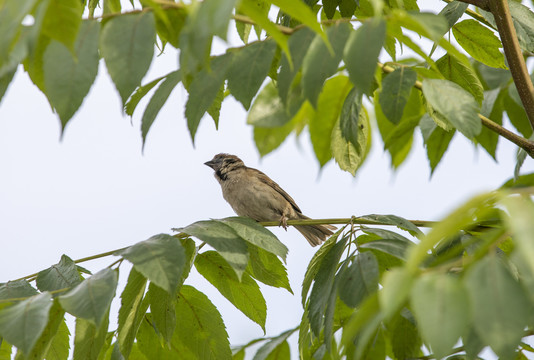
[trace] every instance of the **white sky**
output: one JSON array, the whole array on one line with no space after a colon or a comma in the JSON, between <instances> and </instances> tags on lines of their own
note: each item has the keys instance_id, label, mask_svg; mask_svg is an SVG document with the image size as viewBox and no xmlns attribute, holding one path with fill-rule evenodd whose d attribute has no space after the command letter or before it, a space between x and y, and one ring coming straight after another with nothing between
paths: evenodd
<instances>
[{"instance_id":1,"label":"white sky","mask_svg":"<svg viewBox=\"0 0 534 360\"><path fill-rule=\"evenodd\" d=\"M420 132L416 132L414 148L407 162L394 174L389 167L389 156L384 152L376 129L371 154L355 178L339 169L333 160L320 172L306 131L297 142L293 136L273 153L260 160L252 139L252 128L245 123L246 112L230 96L223 104L219 131L215 131L211 118L204 117L193 146L183 117L186 91L177 87L157 118L148 136L144 154L141 154L140 111L132 122L121 114L120 100L102 62L97 79L82 107L68 125L63 140L59 140L60 122L52 112L45 98L20 68L0 106L0 241L2 252L0 263L0 282L11 280L46 268L58 262L63 253L75 259L131 245L153 235L203 219L233 216L210 169L202 164L218 152L236 153L249 166L259 168L282 186L296 201L305 214L313 218L349 217L374 213L399 215L411 219L437 220L472 195L498 187L513 174L516 147L501 139L498 150L499 164L495 163L482 149L474 150L470 143L457 134L431 180ZM275 229L276 235L289 247L288 266L289 276L295 297L283 290L262 287L268 304L267 335L275 335L298 324L301 316L300 287L307 264L315 251L298 232ZM201 277L194 273L186 282L204 290L223 314L232 344L242 344L263 334L260 328L239 312ZM144 83L177 67L177 54L169 48L167 53L155 59ZM113 262L113 258L81 264L95 272ZM534 168L532 161L528 158L522 172L531 172ZM128 266L121 266L121 285L126 280ZM147 104L143 100L138 111Z\"/></svg>"}]
</instances>

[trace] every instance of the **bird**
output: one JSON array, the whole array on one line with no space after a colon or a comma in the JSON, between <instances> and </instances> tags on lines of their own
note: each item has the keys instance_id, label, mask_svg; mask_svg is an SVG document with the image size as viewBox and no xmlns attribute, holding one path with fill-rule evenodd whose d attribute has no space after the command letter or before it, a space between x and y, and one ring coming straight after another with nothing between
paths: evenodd
<instances>
[{"instance_id":1,"label":"bird","mask_svg":"<svg viewBox=\"0 0 534 360\"><path fill-rule=\"evenodd\" d=\"M287 230L287 220L310 219L304 215L291 196L286 192L275 182L264 173L256 169L245 166L244 162L237 156L225 153L214 155L213 159L204 163L215 171L214 176L221 186L224 199L228 202L237 215L251 218L259 222L268 221L279 221L280 225ZM333 225L295 225L296 229L305 237L311 246L317 246L326 240L336 229Z\"/></svg>"}]
</instances>

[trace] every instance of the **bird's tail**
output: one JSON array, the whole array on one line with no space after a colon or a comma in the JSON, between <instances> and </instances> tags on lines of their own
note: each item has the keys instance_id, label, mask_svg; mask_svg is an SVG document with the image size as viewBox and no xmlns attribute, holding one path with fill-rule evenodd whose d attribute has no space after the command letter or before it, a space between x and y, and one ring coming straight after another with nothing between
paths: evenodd
<instances>
[{"instance_id":1,"label":"bird's tail","mask_svg":"<svg viewBox=\"0 0 534 360\"><path fill-rule=\"evenodd\" d=\"M326 240L326 238L333 234L333 233L337 228L331 225L323 224L325 225L296 225L295 227L307 240L311 246L315 246L319 245ZM300 214L299 213L300 219L310 219L304 215Z\"/></svg>"}]
</instances>

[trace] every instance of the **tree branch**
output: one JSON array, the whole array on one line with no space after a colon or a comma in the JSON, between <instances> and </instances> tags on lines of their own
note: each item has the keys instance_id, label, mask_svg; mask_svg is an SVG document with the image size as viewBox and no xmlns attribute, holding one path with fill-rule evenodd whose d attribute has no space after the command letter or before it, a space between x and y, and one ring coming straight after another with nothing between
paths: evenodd
<instances>
[{"instance_id":1,"label":"tree branch","mask_svg":"<svg viewBox=\"0 0 534 360\"><path fill-rule=\"evenodd\" d=\"M478 114L479 118L480 118L483 125L492 131L493 131L525 150L530 157L534 158L534 142L516 134L507 129L486 117L481 114ZM378 63L384 73L390 73L395 70L393 67L380 63ZM422 84L420 81L416 81L414 87L418 89L418 90L422 90Z\"/></svg>"},{"instance_id":2,"label":"tree branch","mask_svg":"<svg viewBox=\"0 0 534 360\"><path fill-rule=\"evenodd\" d=\"M532 127L534 130L534 88L524 60L523 54L520 48L510 12L508 7L507 0L487 0L489 4L489 8L494 17L503 46L504 51L513 79L526 112Z\"/></svg>"}]
</instances>

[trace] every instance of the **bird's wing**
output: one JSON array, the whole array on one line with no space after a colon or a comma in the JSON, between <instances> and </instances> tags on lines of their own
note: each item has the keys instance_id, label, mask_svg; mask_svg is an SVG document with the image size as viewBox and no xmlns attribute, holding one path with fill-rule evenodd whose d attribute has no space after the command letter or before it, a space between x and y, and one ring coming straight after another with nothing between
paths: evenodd
<instances>
[{"instance_id":1,"label":"bird's wing","mask_svg":"<svg viewBox=\"0 0 534 360\"><path fill-rule=\"evenodd\" d=\"M255 172L257 174L257 178L262 182L271 187L285 198L298 213L302 213L302 212L292 197L286 192L275 182L262 172L256 169L252 168L248 168L248 170Z\"/></svg>"}]
</instances>

